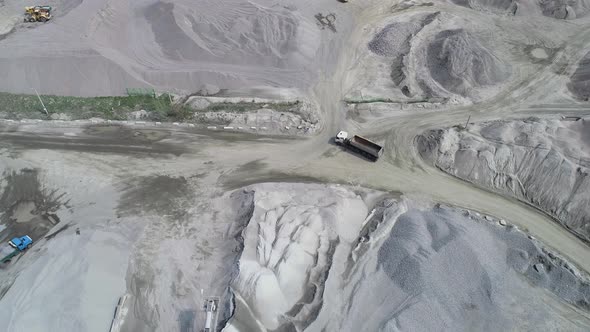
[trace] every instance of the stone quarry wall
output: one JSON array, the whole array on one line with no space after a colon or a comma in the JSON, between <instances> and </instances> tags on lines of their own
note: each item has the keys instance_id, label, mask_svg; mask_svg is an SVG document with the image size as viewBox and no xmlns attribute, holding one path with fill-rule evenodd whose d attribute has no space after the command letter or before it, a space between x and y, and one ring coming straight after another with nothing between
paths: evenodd
<instances>
[{"instance_id":1,"label":"stone quarry wall","mask_svg":"<svg viewBox=\"0 0 590 332\"><path fill-rule=\"evenodd\" d=\"M590 242L590 180L588 176L590 164L588 157L589 143L588 131L590 127L590 119L579 119L579 121L527 119L519 121L497 121L470 126L468 130L457 128L431 130L417 137L417 146L420 154L427 162L443 171L487 189L524 201L542 210L555 218L564 226L584 241Z\"/></svg>"}]
</instances>

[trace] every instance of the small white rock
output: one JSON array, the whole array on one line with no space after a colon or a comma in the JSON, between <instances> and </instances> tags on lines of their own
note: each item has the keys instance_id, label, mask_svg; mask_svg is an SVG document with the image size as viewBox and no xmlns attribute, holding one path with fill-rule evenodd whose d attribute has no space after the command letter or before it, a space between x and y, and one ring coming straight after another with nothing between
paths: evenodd
<instances>
[{"instance_id":1,"label":"small white rock","mask_svg":"<svg viewBox=\"0 0 590 332\"><path fill-rule=\"evenodd\" d=\"M502 226L506 226L507 224L505 220L504 219L500 219L499 222L500 225Z\"/></svg>"}]
</instances>

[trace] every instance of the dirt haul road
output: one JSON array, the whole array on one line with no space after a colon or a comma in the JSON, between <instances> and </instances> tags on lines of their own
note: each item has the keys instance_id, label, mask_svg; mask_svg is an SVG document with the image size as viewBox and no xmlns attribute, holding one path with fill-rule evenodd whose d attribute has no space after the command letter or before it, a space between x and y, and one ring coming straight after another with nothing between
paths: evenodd
<instances>
[{"instance_id":1,"label":"dirt haul road","mask_svg":"<svg viewBox=\"0 0 590 332\"><path fill-rule=\"evenodd\" d=\"M256 182L271 181L311 181L340 183L374 188L442 202L471 209L500 218L526 229L533 235L568 258L582 269L590 272L590 251L587 246L542 213L517 201L484 191L430 167L419 158L414 145L414 138L425 130L464 123L470 114L473 121L532 116L586 114L585 104L566 100L557 92L566 84L567 76L584 55L590 39L583 21L552 23L560 33L580 36L563 42L556 56L540 70L525 66L494 96L478 104L450 104L437 109L401 109L373 119L367 117L361 122L347 116L348 106L342 101L357 88L357 79L365 74L359 64L370 38L365 31L392 15L390 2L376 1L366 8L355 2L347 4L354 21L348 22L350 34L342 34L330 46L321 48L317 56L319 64L333 69L321 74L309 95L320 107L325 129L313 138L282 138L175 127L157 128L153 125L117 126L82 125L74 123L2 123L0 135L1 164L5 169L39 168L47 174L48 181L84 192L88 200L75 217L84 218L102 211L118 211L109 218L109 227L116 227L118 219L133 218L134 209L159 196L186 196L193 190L203 197L213 197L225 191ZM127 284L114 280L115 287L101 298L106 304L84 318L98 326L108 325L112 316L111 297L120 295L127 288L137 291L154 288L163 280L174 282L176 294L184 294L189 286L179 280L198 280L218 290L223 290L222 282L214 283L210 274L177 276L148 268L147 261L155 256L163 264L169 260L179 265L188 264L172 257L183 254L187 242L202 233L219 230L200 229L196 231L179 221L186 217L174 215L176 209L198 214L210 212L210 207L171 200L168 204L151 207L152 218L161 218L169 222L144 232L128 272L125 263L117 261L117 273L124 278L127 271ZM386 155L374 165L329 144L330 138L340 128L365 134L385 142ZM132 248L125 248L124 242L137 240L128 234L124 241L103 235L105 243L115 242L118 252L128 257ZM166 288L154 301L176 310L182 309ZM484 16L456 6L441 4L438 8L450 13ZM156 311L144 312L137 308L137 316L152 319L170 317ZM225 254L211 246L203 249L203 256L221 259ZM173 328L177 322L160 320L159 329ZM86 280L78 289L87 291L93 280ZM85 187L103 188L97 193L85 192ZM138 322L127 327L148 328ZM133 233L131 228L120 230L121 234ZM159 245L171 251L161 255ZM70 326L53 326L54 330L63 330ZM96 200L98 207L94 208L87 202ZM161 193L153 194L154 188L164 188ZM144 220L134 220L133 225L139 226ZM416 13L426 9L419 7L411 10ZM34 260L35 253L22 259ZM181 177L189 184L185 191L183 183ZM160 236L166 238L166 244L160 243ZM396 103L385 107L400 108ZM199 184L195 187L190 186L191 181ZM181 303L190 307L196 303ZM138 277L143 271L146 279Z\"/></svg>"}]
</instances>

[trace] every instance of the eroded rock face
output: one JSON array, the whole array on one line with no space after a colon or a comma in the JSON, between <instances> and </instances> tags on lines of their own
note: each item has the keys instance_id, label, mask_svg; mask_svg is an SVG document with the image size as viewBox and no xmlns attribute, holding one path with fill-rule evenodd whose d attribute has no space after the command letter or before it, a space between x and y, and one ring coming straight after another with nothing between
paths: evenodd
<instances>
[{"instance_id":1,"label":"eroded rock face","mask_svg":"<svg viewBox=\"0 0 590 332\"><path fill-rule=\"evenodd\" d=\"M497 121L470 126L468 131L455 128L430 131L418 137L418 148L422 157L428 162L446 172L485 188L518 198L537 207L558 219L561 224L585 241L590 241L590 179L589 175L590 159L590 122L588 118L575 121L529 119L518 121Z\"/></svg>"},{"instance_id":2,"label":"eroded rock face","mask_svg":"<svg viewBox=\"0 0 590 332\"><path fill-rule=\"evenodd\" d=\"M590 97L590 53L587 53L578 65L578 67L570 79L570 83L568 85L569 90L578 98L582 100L588 101Z\"/></svg>"},{"instance_id":3,"label":"eroded rock face","mask_svg":"<svg viewBox=\"0 0 590 332\"><path fill-rule=\"evenodd\" d=\"M351 191L336 187L325 188L319 185L306 186L304 195L300 195L303 185L287 185L277 188L270 184L258 186L254 200L255 208L248 226L243 233L244 247L239 264L239 275L231 287L246 309L253 317L241 319L249 321L256 320L264 329L273 330L288 326L304 328L314 320L322 305L325 282L331 268L334 252L339 245L349 245L355 240L364 217L367 213L367 208L361 199Z\"/></svg>"},{"instance_id":4,"label":"eroded rock face","mask_svg":"<svg viewBox=\"0 0 590 332\"><path fill-rule=\"evenodd\" d=\"M452 0L452 2L458 5L480 11L493 12L506 15L541 15L557 19L575 19L586 15L589 11L590 3L586 0L551 0L533 1L527 0L523 1L507 0Z\"/></svg>"},{"instance_id":5,"label":"eroded rock face","mask_svg":"<svg viewBox=\"0 0 590 332\"><path fill-rule=\"evenodd\" d=\"M543 15L549 17L560 19L575 19L586 15L590 8L590 2L586 0L543 0L538 3Z\"/></svg>"},{"instance_id":6,"label":"eroded rock face","mask_svg":"<svg viewBox=\"0 0 590 332\"><path fill-rule=\"evenodd\" d=\"M504 63L469 33L461 29L443 31L437 34L434 41L428 46L428 65L432 78L447 90L462 95L467 95L471 89L501 83L509 77L509 65Z\"/></svg>"},{"instance_id":7,"label":"eroded rock face","mask_svg":"<svg viewBox=\"0 0 590 332\"><path fill-rule=\"evenodd\" d=\"M342 304L330 308L332 312L342 312L338 319L320 323L325 316L320 315L318 322L313 328L325 327L325 331L432 331L444 326L450 330L460 331L469 326L468 330L526 330L534 327L542 329L552 325L567 329L580 329L548 306L540 305L543 296L539 289L530 285L546 288L567 302L583 304L586 309L590 298L590 288L587 281L581 281L558 259L553 259L536 244L514 228L504 228L452 208L440 207L429 209L415 209L397 201L385 216L394 220L393 228L381 239L379 229L364 246L371 247L357 262L350 275L343 276L343 289L330 295L340 300L329 302ZM510 303L532 303L521 311L504 310ZM370 314L371 319L361 320L357 318ZM396 209L402 214L392 214ZM569 299L569 294L577 294ZM539 271L534 268L538 263Z\"/></svg>"},{"instance_id":8,"label":"eroded rock face","mask_svg":"<svg viewBox=\"0 0 590 332\"><path fill-rule=\"evenodd\" d=\"M464 330L466 325L475 330L523 330L556 328L562 330L586 330L590 325L589 319L563 305L567 302L583 310L590 310L590 287L586 276L555 254L547 251L540 244L512 226L489 217L451 207L412 201L358 188L354 190L343 186L269 183L250 186L242 190L254 193L254 209L251 219L242 234L244 247L239 263L239 273L232 284L236 307L223 331L375 331L382 330L421 331L436 330L442 326L451 330ZM520 310L505 310L513 305Z\"/></svg>"}]
</instances>

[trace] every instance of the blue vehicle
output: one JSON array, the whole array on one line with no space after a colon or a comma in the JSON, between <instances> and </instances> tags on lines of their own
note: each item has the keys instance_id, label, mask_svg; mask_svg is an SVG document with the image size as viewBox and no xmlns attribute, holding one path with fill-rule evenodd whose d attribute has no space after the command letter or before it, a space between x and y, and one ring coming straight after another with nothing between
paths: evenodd
<instances>
[{"instance_id":1,"label":"blue vehicle","mask_svg":"<svg viewBox=\"0 0 590 332\"><path fill-rule=\"evenodd\" d=\"M0 246L0 263L6 263L11 261L13 257L17 255L21 252L31 247L33 242L31 238L27 235L20 237L16 237L9 241L8 245L4 245Z\"/></svg>"}]
</instances>

